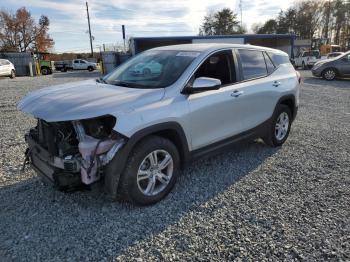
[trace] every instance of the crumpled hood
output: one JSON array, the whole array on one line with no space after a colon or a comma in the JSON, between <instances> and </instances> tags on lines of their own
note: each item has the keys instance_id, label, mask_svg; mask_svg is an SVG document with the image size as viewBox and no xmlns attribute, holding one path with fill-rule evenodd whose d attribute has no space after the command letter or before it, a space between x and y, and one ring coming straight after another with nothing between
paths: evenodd
<instances>
[{"instance_id":1,"label":"crumpled hood","mask_svg":"<svg viewBox=\"0 0 350 262\"><path fill-rule=\"evenodd\" d=\"M19 102L18 109L33 116L44 120L48 122L67 121L91 118L109 114L114 115L125 110L130 110L135 107L139 107L154 102L158 101L164 96L164 89L142 89L130 88L98 83L94 80L82 81L60 85L50 87L31 92Z\"/></svg>"}]
</instances>

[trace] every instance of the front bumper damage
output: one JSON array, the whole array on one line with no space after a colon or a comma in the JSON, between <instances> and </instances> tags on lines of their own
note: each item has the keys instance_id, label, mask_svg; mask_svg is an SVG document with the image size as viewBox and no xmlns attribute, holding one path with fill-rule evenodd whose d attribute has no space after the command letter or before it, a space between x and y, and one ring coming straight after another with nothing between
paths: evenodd
<instances>
[{"instance_id":1,"label":"front bumper damage","mask_svg":"<svg viewBox=\"0 0 350 262\"><path fill-rule=\"evenodd\" d=\"M27 133L25 135L25 140L28 144L28 148L26 152L26 160L34 170L46 180L58 187L61 190L71 190L85 185L89 185L99 180L103 177L105 168L108 164L115 156L125 143L125 138L120 137L111 139L110 138L101 140L91 137L85 133L84 129L79 121L73 123L79 143L79 148L80 152L71 155L59 156L55 154L52 148L54 145L48 146L44 146L39 141L38 136L34 135L32 129ZM88 139L88 146L93 147L89 152L89 147L82 148L86 143ZM46 135L46 139L52 139L52 137ZM103 144L105 145L103 149L100 148Z\"/></svg>"}]
</instances>

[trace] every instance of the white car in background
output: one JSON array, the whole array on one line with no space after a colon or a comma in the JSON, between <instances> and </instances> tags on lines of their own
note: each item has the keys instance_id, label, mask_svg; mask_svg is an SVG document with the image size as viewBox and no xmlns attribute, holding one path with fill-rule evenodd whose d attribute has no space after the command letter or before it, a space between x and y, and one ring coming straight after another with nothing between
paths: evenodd
<instances>
[{"instance_id":1,"label":"white car in background","mask_svg":"<svg viewBox=\"0 0 350 262\"><path fill-rule=\"evenodd\" d=\"M313 50L309 51L302 51L294 60L294 64L295 68L301 67L303 70L310 69L312 68L315 63L321 60L321 56L319 51L317 50Z\"/></svg>"},{"instance_id":2,"label":"white car in background","mask_svg":"<svg viewBox=\"0 0 350 262\"><path fill-rule=\"evenodd\" d=\"M0 59L0 76L9 76L11 78L15 78L15 68L13 64L8 60L4 59Z\"/></svg>"}]
</instances>

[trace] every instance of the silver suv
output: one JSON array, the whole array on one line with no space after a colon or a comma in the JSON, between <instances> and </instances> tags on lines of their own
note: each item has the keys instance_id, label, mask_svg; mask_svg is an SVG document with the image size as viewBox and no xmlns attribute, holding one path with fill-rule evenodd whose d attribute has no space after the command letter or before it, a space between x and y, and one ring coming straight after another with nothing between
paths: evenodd
<instances>
[{"instance_id":1,"label":"silver suv","mask_svg":"<svg viewBox=\"0 0 350 262\"><path fill-rule=\"evenodd\" d=\"M152 204L166 196L174 185L180 170L192 160L211 152L220 150L242 139L263 138L267 145L280 146L286 141L299 104L299 76L290 63L288 55L282 51L249 45L217 44L190 44L156 48L142 53L129 60L101 79L64 84L39 90L27 95L18 105L19 109L34 116L37 120L37 125L26 134L25 138L29 146L26 152L27 160L36 171L47 178L62 190L69 190L82 185L88 186L98 181L102 182L106 193L114 199L119 198L139 204Z\"/></svg>"}]
</instances>

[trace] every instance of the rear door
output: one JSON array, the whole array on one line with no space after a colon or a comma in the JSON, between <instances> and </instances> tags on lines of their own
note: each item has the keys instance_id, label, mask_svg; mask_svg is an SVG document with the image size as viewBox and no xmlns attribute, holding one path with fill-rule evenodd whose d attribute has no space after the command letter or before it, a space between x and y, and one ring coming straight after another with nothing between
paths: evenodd
<instances>
[{"instance_id":1,"label":"rear door","mask_svg":"<svg viewBox=\"0 0 350 262\"><path fill-rule=\"evenodd\" d=\"M279 69L273 64L269 56L264 51L251 49L237 49L236 52L238 58L240 71L240 82L236 85L236 89L243 93L237 101L239 104L239 113L241 117L241 121L244 126L244 131L252 129L258 126L268 120L272 116L275 106L280 95L280 89L286 82L276 71Z\"/></svg>"},{"instance_id":2,"label":"rear door","mask_svg":"<svg viewBox=\"0 0 350 262\"><path fill-rule=\"evenodd\" d=\"M338 64L339 63L338 67L337 67L341 75L348 76L350 76L350 54L349 54L345 56L344 55L341 59L340 57Z\"/></svg>"},{"instance_id":3,"label":"rear door","mask_svg":"<svg viewBox=\"0 0 350 262\"><path fill-rule=\"evenodd\" d=\"M87 69L88 64L87 63L86 61L82 60L80 60L80 69L84 70Z\"/></svg>"},{"instance_id":4,"label":"rear door","mask_svg":"<svg viewBox=\"0 0 350 262\"><path fill-rule=\"evenodd\" d=\"M78 59L74 60L73 61L73 65L72 63L73 69L80 69L80 63Z\"/></svg>"}]
</instances>

